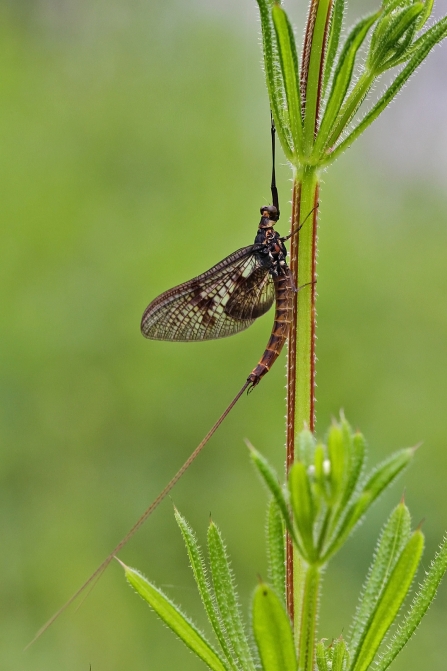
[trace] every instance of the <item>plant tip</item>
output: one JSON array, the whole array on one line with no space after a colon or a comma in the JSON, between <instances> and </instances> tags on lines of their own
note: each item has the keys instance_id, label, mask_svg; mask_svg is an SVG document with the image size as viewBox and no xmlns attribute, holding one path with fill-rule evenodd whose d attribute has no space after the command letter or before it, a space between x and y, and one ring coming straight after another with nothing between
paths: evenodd
<instances>
[{"instance_id":1,"label":"plant tip","mask_svg":"<svg viewBox=\"0 0 447 671\"><path fill-rule=\"evenodd\" d=\"M123 569L127 570L128 568L128 566L123 563L118 557L114 556L114 558L123 568Z\"/></svg>"},{"instance_id":2,"label":"plant tip","mask_svg":"<svg viewBox=\"0 0 447 671\"><path fill-rule=\"evenodd\" d=\"M249 450L253 452L255 449L254 447L248 438L245 438L244 441Z\"/></svg>"},{"instance_id":3,"label":"plant tip","mask_svg":"<svg viewBox=\"0 0 447 671\"><path fill-rule=\"evenodd\" d=\"M410 448L413 452L413 454L422 446L423 442L424 441L420 441L420 442L416 444L416 445L411 448Z\"/></svg>"}]
</instances>

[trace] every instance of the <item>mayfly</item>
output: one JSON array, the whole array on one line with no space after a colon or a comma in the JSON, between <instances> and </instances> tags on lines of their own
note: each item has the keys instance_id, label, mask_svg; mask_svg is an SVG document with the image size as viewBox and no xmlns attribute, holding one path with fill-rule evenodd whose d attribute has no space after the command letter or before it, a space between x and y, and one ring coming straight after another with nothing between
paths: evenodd
<instances>
[{"instance_id":1,"label":"mayfly","mask_svg":"<svg viewBox=\"0 0 447 671\"><path fill-rule=\"evenodd\" d=\"M288 235L283 237L273 229L280 216L279 202L275 172L275 127L272 119L271 133L272 143L272 171L271 190L273 203L260 208L261 217L254 243L234 252L204 273L163 293L149 304L142 317L141 330L145 338L174 341L196 341L221 338L235 334L247 328L258 318L266 313L275 302L275 316L272 331L265 350L258 364L251 372L240 390L201 442L164 489L146 510L126 535L90 577L65 604L61 607L39 631L29 645L33 643L84 590L94 584L114 558L167 495L199 454L246 390L251 391L269 370L280 354L288 335L292 316L293 298L297 290L290 270L286 261L287 252L284 243L302 228L305 220Z\"/></svg>"}]
</instances>

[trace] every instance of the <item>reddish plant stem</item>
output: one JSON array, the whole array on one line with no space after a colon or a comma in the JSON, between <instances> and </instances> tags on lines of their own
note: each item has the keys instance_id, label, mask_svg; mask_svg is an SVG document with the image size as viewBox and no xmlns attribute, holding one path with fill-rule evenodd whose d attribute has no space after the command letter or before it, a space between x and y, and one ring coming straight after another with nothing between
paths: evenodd
<instances>
[{"instance_id":1,"label":"reddish plant stem","mask_svg":"<svg viewBox=\"0 0 447 671\"><path fill-rule=\"evenodd\" d=\"M298 296L296 292L293 303L291 326L288 342L287 371L287 409L286 432L286 472L287 476L294 461L295 415L296 399L296 367L297 333L296 327L297 319L297 306ZM292 622L294 621L294 592L293 569L293 544L290 536L287 532L286 543L286 600L289 616ZM292 202L291 231L299 225L300 215L300 201L301 185L295 180L293 188ZM298 234L291 237L290 262L290 268L296 287L298 279Z\"/></svg>"}]
</instances>

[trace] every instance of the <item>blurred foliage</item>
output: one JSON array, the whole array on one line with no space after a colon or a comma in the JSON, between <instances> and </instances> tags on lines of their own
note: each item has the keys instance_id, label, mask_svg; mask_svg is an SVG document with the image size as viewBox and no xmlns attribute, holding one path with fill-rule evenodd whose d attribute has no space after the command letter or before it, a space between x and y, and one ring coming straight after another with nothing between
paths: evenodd
<instances>
[{"instance_id":1,"label":"blurred foliage","mask_svg":"<svg viewBox=\"0 0 447 671\"><path fill-rule=\"evenodd\" d=\"M41 624L88 576L204 435L262 354L273 316L266 316L245 333L228 340L192 345L146 342L138 332L144 306L159 292L200 272L254 238L260 205L269 197L269 113L261 68L255 3L149 3L121 0L0 2L0 396L0 528L2 543L0 582L0 667L14 671L104 670L180 668L184 671L202 668L157 622L148 627L145 605L133 599L113 565L79 612L67 614L26 653L21 651ZM441 47L418 73L387 116L326 174L322 191L318 290L318 427L324 427L341 406L366 433L376 462L394 449L424 440L415 465L338 557L327 577L321 629L330 638L345 616L347 625L384 512L399 499L404 485L415 518L426 517L427 554L432 555L447 521L445 497L447 368L446 173L427 157L410 170L412 142L400 117L436 118L436 96L419 108L410 91L446 50ZM281 361L254 393L242 401L171 496L194 526L202 529L210 511L225 534L245 605L256 573L266 574L263 540L265 497L253 473L242 439L247 436L281 470L284 435L284 371ZM202 623L200 609L168 501L122 553L123 560L140 567ZM443 587L417 638L395 668L444 670L447 595ZM279 169L283 216L279 231L287 231L288 168ZM406 163L398 164L399 150L406 149ZM352 586L352 601L346 597L347 583Z\"/></svg>"}]
</instances>

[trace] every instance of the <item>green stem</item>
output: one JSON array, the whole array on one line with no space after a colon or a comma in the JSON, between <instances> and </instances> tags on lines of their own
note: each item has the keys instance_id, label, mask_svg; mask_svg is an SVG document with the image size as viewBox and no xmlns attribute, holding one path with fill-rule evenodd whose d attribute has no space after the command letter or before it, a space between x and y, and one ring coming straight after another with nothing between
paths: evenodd
<instances>
[{"instance_id":1,"label":"green stem","mask_svg":"<svg viewBox=\"0 0 447 671\"><path fill-rule=\"evenodd\" d=\"M291 328L288 341L287 376L287 454L286 465L288 471L294 461L294 445L296 432L301 431L304 425L314 430L315 345L315 324L317 215L319 210L315 209L304 224L298 235L294 235L291 240L290 265L295 285L299 290L294 299ZM319 182L316 168L306 168L295 174L293 189L291 230L296 229L312 211L318 201ZM301 568L298 556L293 550L291 539L287 541L287 602L289 615L293 622L297 623L301 607Z\"/></svg>"},{"instance_id":2,"label":"green stem","mask_svg":"<svg viewBox=\"0 0 447 671\"><path fill-rule=\"evenodd\" d=\"M315 666L316 638L316 627L318 611L321 576L321 569L314 565L310 565L305 568L302 595L302 606L299 629L296 633L299 646L298 656L299 660L298 667L299 671L314 671Z\"/></svg>"}]
</instances>

